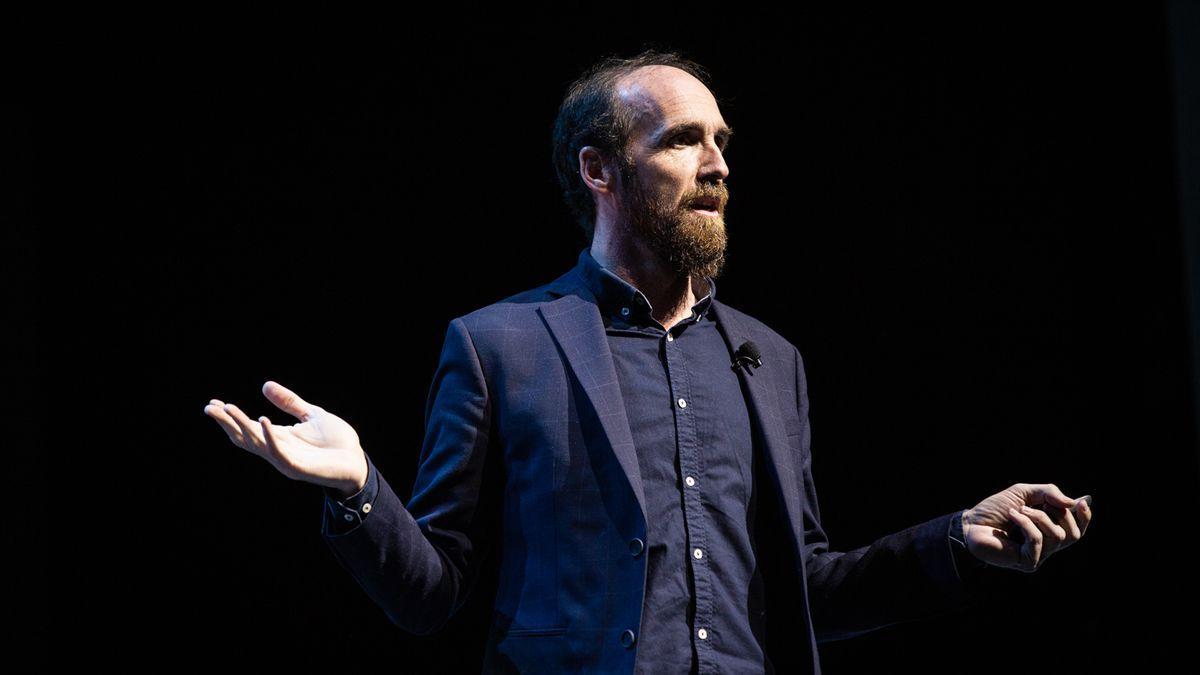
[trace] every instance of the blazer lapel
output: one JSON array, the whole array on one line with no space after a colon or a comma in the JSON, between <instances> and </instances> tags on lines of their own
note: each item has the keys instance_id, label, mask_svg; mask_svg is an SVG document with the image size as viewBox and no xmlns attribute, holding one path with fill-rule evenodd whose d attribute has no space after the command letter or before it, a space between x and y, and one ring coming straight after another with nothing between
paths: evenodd
<instances>
[{"instance_id":1,"label":"blazer lapel","mask_svg":"<svg viewBox=\"0 0 1200 675\"><path fill-rule=\"evenodd\" d=\"M778 493L782 495L787 520L792 530L797 561L802 560L804 526L802 521L803 499L799 489L800 482L797 472L796 461L780 414L782 410L776 384L779 378L769 378L767 369L786 368L785 364L771 361L775 354L763 352L763 364L760 368L746 367L738 369L738 376L746 396L752 422L761 434L762 445L772 478L777 482ZM744 342L753 339L753 334L735 310L714 299L710 309L732 355ZM767 345L759 345L762 350Z\"/></svg>"},{"instance_id":2,"label":"blazer lapel","mask_svg":"<svg viewBox=\"0 0 1200 675\"><path fill-rule=\"evenodd\" d=\"M559 297L537 308L562 350L570 367L581 384L600 421L607 442L623 470L638 502L644 524L646 517L646 503L640 468L608 340L595 298L579 274L578 265L548 285L547 291ZM765 355L762 369L739 368L738 375L745 393L752 424L759 432L770 473L782 498L792 532L797 560L802 560L803 532L803 501L800 491L796 463L780 414L781 408L775 382L763 369L785 367L782 363L771 362L772 353ZM731 354L744 342L755 337L735 310L714 299L710 310Z\"/></svg>"},{"instance_id":3,"label":"blazer lapel","mask_svg":"<svg viewBox=\"0 0 1200 675\"><path fill-rule=\"evenodd\" d=\"M562 296L544 304L537 310L560 346L571 369L582 386L599 419L605 439L625 474L636 498L644 527L647 511L640 468L613 359L602 319L594 296L577 274L578 266L549 284L547 291Z\"/></svg>"}]
</instances>

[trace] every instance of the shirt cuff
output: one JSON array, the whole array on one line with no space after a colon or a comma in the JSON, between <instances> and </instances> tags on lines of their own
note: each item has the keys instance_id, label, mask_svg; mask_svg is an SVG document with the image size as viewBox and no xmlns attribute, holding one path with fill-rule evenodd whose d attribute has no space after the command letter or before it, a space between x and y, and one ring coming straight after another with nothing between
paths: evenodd
<instances>
[{"instance_id":1,"label":"shirt cuff","mask_svg":"<svg viewBox=\"0 0 1200 675\"><path fill-rule=\"evenodd\" d=\"M341 498L339 490L328 487L322 488L325 497L322 533L326 536L342 536L359 527L370 512L378 491L378 471L368 455L364 452L368 467L367 478L363 488L350 497Z\"/></svg>"}]
</instances>

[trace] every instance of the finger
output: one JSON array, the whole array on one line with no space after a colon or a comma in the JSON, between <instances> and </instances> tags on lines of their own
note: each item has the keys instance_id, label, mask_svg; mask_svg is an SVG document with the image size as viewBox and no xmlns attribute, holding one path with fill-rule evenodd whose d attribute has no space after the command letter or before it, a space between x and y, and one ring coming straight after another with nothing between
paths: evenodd
<instances>
[{"instance_id":1,"label":"finger","mask_svg":"<svg viewBox=\"0 0 1200 675\"><path fill-rule=\"evenodd\" d=\"M261 426L251 420L238 408L232 404L226 404L224 409L234 420L238 425L246 442L247 449L266 458L267 452L264 439L261 436ZM259 429L255 428L257 425Z\"/></svg>"},{"instance_id":2,"label":"finger","mask_svg":"<svg viewBox=\"0 0 1200 675\"><path fill-rule=\"evenodd\" d=\"M1086 495L1078 500L1077 508L1074 510L1074 514L1080 526L1081 537L1086 533L1092 517L1091 499L1091 495Z\"/></svg>"},{"instance_id":3,"label":"finger","mask_svg":"<svg viewBox=\"0 0 1200 675\"><path fill-rule=\"evenodd\" d=\"M1024 506L1021 510L1023 514L1032 519L1041 531L1043 535L1043 547L1042 558L1045 558L1063 545L1067 536L1065 529L1055 523L1046 511Z\"/></svg>"},{"instance_id":4,"label":"finger","mask_svg":"<svg viewBox=\"0 0 1200 675\"><path fill-rule=\"evenodd\" d=\"M240 427L236 423L223 409L223 404L218 403L214 404L210 403L205 409L205 413L215 420L233 443L239 447L246 449Z\"/></svg>"},{"instance_id":5,"label":"finger","mask_svg":"<svg viewBox=\"0 0 1200 675\"><path fill-rule=\"evenodd\" d=\"M1016 509L1010 508L1009 514L1013 521L1019 525L1025 537L1025 541L1021 547L1021 570L1030 572L1035 570L1039 561L1042 547L1042 533L1032 520Z\"/></svg>"},{"instance_id":6,"label":"finger","mask_svg":"<svg viewBox=\"0 0 1200 675\"><path fill-rule=\"evenodd\" d=\"M283 411L294 416L301 421L306 421L320 407L307 403L294 392L276 382L269 380L263 384L262 393L275 405Z\"/></svg>"},{"instance_id":7,"label":"finger","mask_svg":"<svg viewBox=\"0 0 1200 675\"><path fill-rule=\"evenodd\" d=\"M258 419L262 426L266 446L270 457L278 462L277 466L283 466L293 470L294 465L289 458L285 456L277 439L274 426L266 416L263 416Z\"/></svg>"},{"instance_id":8,"label":"finger","mask_svg":"<svg viewBox=\"0 0 1200 675\"><path fill-rule=\"evenodd\" d=\"M1082 538L1082 532L1071 509L1054 509L1053 514L1056 523L1066 531L1068 537L1062 547L1068 546Z\"/></svg>"},{"instance_id":9,"label":"finger","mask_svg":"<svg viewBox=\"0 0 1200 675\"><path fill-rule=\"evenodd\" d=\"M1032 484L1028 485L1027 495L1025 500L1027 504L1035 505L1044 504L1065 508L1071 508L1076 505L1077 500L1070 498L1066 495L1053 483L1045 484Z\"/></svg>"}]
</instances>

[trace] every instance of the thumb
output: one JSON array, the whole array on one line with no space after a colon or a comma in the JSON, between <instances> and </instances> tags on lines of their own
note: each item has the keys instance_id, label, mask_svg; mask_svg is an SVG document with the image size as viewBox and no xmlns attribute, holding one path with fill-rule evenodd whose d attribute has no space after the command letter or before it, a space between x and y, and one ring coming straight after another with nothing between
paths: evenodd
<instances>
[{"instance_id":1,"label":"thumb","mask_svg":"<svg viewBox=\"0 0 1200 675\"><path fill-rule=\"evenodd\" d=\"M315 411L317 407L305 401L294 392L276 382L268 380L263 385L262 392L276 407L302 421L307 421L308 417Z\"/></svg>"}]
</instances>

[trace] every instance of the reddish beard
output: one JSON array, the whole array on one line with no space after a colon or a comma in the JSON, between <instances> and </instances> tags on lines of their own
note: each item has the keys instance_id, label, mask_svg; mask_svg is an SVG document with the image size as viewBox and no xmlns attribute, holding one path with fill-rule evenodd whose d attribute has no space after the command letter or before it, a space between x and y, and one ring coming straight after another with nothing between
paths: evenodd
<instances>
[{"instance_id":1,"label":"reddish beard","mask_svg":"<svg viewBox=\"0 0 1200 675\"><path fill-rule=\"evenodd\" d=\"M648 194L634 170L623 166L622 175L623 194L622 218L630 229L673 271L681 276L718 278L724 268L727 239L724 220L724 207L728 199L728 189L722 184L716 186L708 185L684 196L681 204L674 204ZM692 202L702 196L715 196L720 200L716 216L707 216L693 212Z\"/></svg>"}]
</instances>

